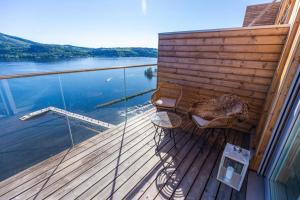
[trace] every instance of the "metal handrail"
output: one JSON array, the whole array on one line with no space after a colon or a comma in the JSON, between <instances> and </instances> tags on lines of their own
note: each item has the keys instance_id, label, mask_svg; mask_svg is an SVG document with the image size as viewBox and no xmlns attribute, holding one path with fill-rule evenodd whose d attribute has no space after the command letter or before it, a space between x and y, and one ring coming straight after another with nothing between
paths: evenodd
<instances>
[{"instance_id":1,"label":"metal handrail","mask_svg":"<svg viewBox=\"0 0 300 200\"><path fill-rule=\"evenodd\" d=\"M135 65L123 66L116 66L104 68L93 68L85 69L69 70L61 71L43 72L28 73L20 74L4 75L0 75L0 79L5 79L22 78L26 77L43 76L49 75L66 74L75 73L86 72L99 71L106 70L123 69L134 68L152 66L156 66L157 64L158 63L153 64L154 63L150 64Z\"/></svg>"}]
</instances>

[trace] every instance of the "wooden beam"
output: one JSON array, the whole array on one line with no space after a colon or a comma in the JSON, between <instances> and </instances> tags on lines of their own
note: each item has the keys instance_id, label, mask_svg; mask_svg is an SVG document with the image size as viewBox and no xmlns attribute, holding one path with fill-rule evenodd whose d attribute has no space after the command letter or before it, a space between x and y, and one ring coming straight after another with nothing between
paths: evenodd
<instances>
[{"instance_id":1,"label":"wooden beam","mask_svg":"<svg viewBox=\"0 0 300 200\"><path fill-rule=\"evenodd\" d=\"M295 11L297 15L296 19L292 25L290 33L289 33L285 47L277 69L275 74L269 91L266 100L262 116L260 120L257 132L257 146L256 153L251 165L252 169L257 170L267 145L272 133L273 127L274 127L289 88L299 64L300 50L299 42L300 40L300 31L299 27L300 17L299 6Z\"/></svg>"},{"instance_id":2,"label":"wooden beam","mask_svg":"<svg viewBox=\"0 0 300 200\"><path fill-rule=\"evenodd\" d=\"M289 26L285 24L281 24L283 25L273 25L254 27L247 27L229 28L219 29L199 30L189 31L177 32L161 33L159 34L159 38L160 40L171 39L194 38L210 38L217 37L215 38L222 37L246 37L259 36L280 35L287 35Z\"/></svg>"}]
</instances>

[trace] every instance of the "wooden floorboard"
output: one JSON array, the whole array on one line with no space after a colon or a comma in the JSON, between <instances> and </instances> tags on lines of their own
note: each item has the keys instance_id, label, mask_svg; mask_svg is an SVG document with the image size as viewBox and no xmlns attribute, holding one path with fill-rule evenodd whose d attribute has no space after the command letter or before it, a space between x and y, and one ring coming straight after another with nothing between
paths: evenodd
<instances>
[{"instance_id":1,"label":"wooden floorboard","mask_svg":"<svg viewBox=\"0 0 300 200\"><path fill-rule=\"evenodd\" d=\"M77 189L83 185L90 184L92 183L92 179L96 179L97 175L103 175L104 172L109 170L114 169L118 160L120 157L124 160L125 160L133 153L137 150L143 147L147 142L152 141L151 131L150 129L146 129L146 131L139 134L142 134L138 141L133 142L126 145L126 143L120 144L118 148L113 154L112 156L107 152L109 156L103 161L102 161L91 167L86 169L87 170L82 172L84 173L79 173L74 179L68 180L69 176L65 178L69 181L68 182L67 184L63 182L61 184L61 192L57 193L58 192L54 193L55 191L55 185L50 187L54 188L50 194L53 198L55 197L57 198L62 196L67 195L67 193L73 194L75 190L79 190ZM121 147L122 145L122 151L124 152L120 152ZM147 136L146 138L144 137Z\"/></svg>"},{"instance_id":2,"label":"wooden floorboard","mask_svg":"<svg viewBox=\"0 0 300 200\"><path fill-rule=\"evenodd\" d=\"M213 149L213 145L218 143L217 141L218 137L214 132L214 136L210 138L211 140L204 143L203 150L201 148L200 150L191 163L184 161L184 166L175 171L176 175L177 182L172 186L175 186L171 196L172 199L184 199L187 195L196 177L197 177L196 174L192 174L194 167L194 169L198 169L197 167L201 168L206 161L208 157Z\"/></svg>"},{"instance_id":3,"label":"wooden floorboard","mask_svg":"<svg viewBox=\"0 0 300 200\"><path fill-rule=\"evenodd\" d=\"M110 184L105 187L105 189L101 190L97 189L100 191L95 195L94 194L94 199L97 199L102 198L106 199L109 197L114 196L115 191L126 182L133 176L140 171L142 171L146 169L151 169L155 167L161 160L160 161L160 156L163 157L168 156L169 152L176 148L175 147L175 146L172 139L167 134L165 138L164 136L163 142L159 145L157 150L156 144L155 147L154 145L151 151L147 152L147 154L142 156L139 160L126 169L125 173L123 173L116 177ZM178 134L176 138L177 140L181 141L181 140L183 136ZM157 157L157 152L161 152L159 157L158 155ZM165 146L164 141L166 141L166 145Z\"/></svg>"},{"instance_id":4,"label":"wooden floorboard","mask_svg":"<svg viewBox=\"0 0 300 200\"><path fill-rule=\"evenodd\" d=\"M58 173L56 177L52 176L51 179L43 190L38 196L45 196L49 195L53 192L67 184L69 181L80 178L81 174L88 170L96 168L101 166L102 167L109 165L112 162L119 156L118 151L120 147L120 143L116 143L118 144L106 147L109 149L103 149L97 154L93 154L91 158L86 159L78 164L80 164L77 168L72 165ZM124 139L124 144L129 144L124 147L123 152L127 151L132 148L136 145L141 145L140 140L147 141L151 138L149 134L140 134L138 135L133 135L137 137L135 138L129 137Z\"/></svg>"},{"instance_id":5,"label":"wooden floorboard","mask_svg":"<svg viewBox=\"0 0 300 200\"><path fill-rule=\"evenodd\" d=\"M222 183L221 183L220 187L219 187L216 199L219 200L229 200L231 198L231 194L233 189L230 187ZM239 135L235 134L235 131L232 131L232 134L229 140L229 143L236 144L240 144L239 142L241 141L238 136Z\"/></svg>"},{"instance_id":6,"label":"wooden floorboard","mask_svg":"<svg viewBox=\"0 0 300 200\"><path fill-rule=\"evenodd\" d=\"M109 143L119 137L123 130L123 126L121 124L119 127L112 130L109 130L92 138L81 143L75 146L73 149L64 151L26 170L0 183L0 196L6 193L10 189L22 184L40 175L44 176L44 172L55 169L57 165L67 161L71 158L73 158L83 152L90 151L90 147L94 147L96 145L100 145L104 146L105 144ZM133 120L128 123L129 128L141 126L144 123L148 121L147 117L153 113L153 112L147 112L141 119L137 121Z\"/></svg>"},{"instance_id":7,"label":"wooden floorboard","mask_svg":"<svg viewBox=\"0 0 300 200\"><path fill-rule=\"evenodd\" d=\"M184 146L183 147L172 161L164 168L157 175L153 181L143 193L141 197L138 198L143 199L153 199L158 193L165 184L167 179L171 176L180 163L187 157L192 150L196 150L196 145L198 141L199 140L191 140L189 141L191 142Z\"/></svg>"},{"instance_id":8,"label":"wooden floorboard","mask_svg":"<svg viewBox=\"0 0 300 200\"><path fill-rule=\"evenodd\" d=\"M206 183L205 188L201 195L201 200L212 200L216 198L217 194L220 184L220 182L216 179L217 177L218 169L222 154L219 154L217 161L214 166L210 174L209 179ZM187 196L190 197L187 199L191 199L195 198L191 195ZM208 172L201 172L204 173L210 173ZM197 191L197 188L193 189Z\"/></svg>"},{"instance_id":9,"label":"wooden floorboard","mask_svg":"<svg viewBox=\"0 0 300 200\"><path fill-rule=\"evenodd\" d=\"M218 140L210 150L209 154L207 155L201 163L197 163L195 167L195 172L187 177L185 178L190 179L192 179L191 183L185 185L187 192L186 192L178 199L183 199L183 197L186 199L194 199L202 195L203 192L208 182L208 180L210 176L219 154L222 148L225 139L220 136L219 135ZM219 134L219 132L215 130L215 134ZM198 159L201 160L201 158Z\"/></svg>"},{"instance_id":10,"label":"wooden floorboard","mask_svg":"<svg viewBox=\"0 0 300 200\"><path fill-rule=\"evenodd\" d=\"M126 123L126 128L122 124L97 135L77 145L73 148L62 152L5 180L0 183L0 200L15 199L85 199L187 199L246 199L247 180L242 186L241 191L237 191L223 184L216 180L218 167L225 143L221 130L214 130L205 134L202 130L192 135L193 124L187 117L182 115L183 119L182 128L177 130L175 134L176 146L165 129L160 140L157 134L154 141L155 130L149 118L155 113L154 109L132 119ZM249 135L231 129L228 134L228 142L248 148L249 144Z\"/></svg>"},{"instance_id":11,"label":"wooden floorboard","mask_svg":"<svg viewBox=\"0 0 300 200\"><path fill-rule=\"evenodd\" d=\"M24 192L29 186L35 186L29 189L31 190L27 192L30 196L39 191L42 186L46 186L43 184L47 181L48 186L50 181L46 179L51 176L51 181L58 177L53 174L59 173L65 175L66 169L69 171L70 167L75 168L81 165L86 161L89 161L88 156L98 156L102 153L113 147L113 145L120 143L121 139L120 131L118 132L110 138L104 137L106 138L102 140L98 140L98 144L88 145L92 143L86 143L86 149L84 150L75 148L71 150L70 154L66 154L66 158L61 161L57 167L50 170L45 171L44 164L43 162L41 169L42 173L36 170L31 173L27 175L19 181L13 183L18 186L14 188L14 184L10 184L9 186L14 189L5 194L3 197L4 198L11 195L11 194L16 195L22 193L21 197L27 197ZM145 120L141 123L137 123L137 126L131 126L126 134L127 135L136 134L140 131L144 132L148 125L149 128L152 125L147 121L149 120ZM92 141L96 141L100 138L91 138ZM117 151L119 148L117 146ZM36 174L41 174L37 176Z\"/></svg>"},{"instance_id":12,"label":"wooden floorboard","mask_svg":"<svg viewBox=\"0 0 300 200\"><path fill-rule=\"evenodd\" d=\"M177 154L179 149L188 142L190 138L188 134L181 134L181 133L176 135L176 139L180 136L179 141L176 145L176 147L173 147L169 152L165 153L163 153L157 152L158 158L157 162L154 165L149 162L145 165L142 166L139 170L135 172L135 174L128 178L126 176L126 181L117 189L115 191L110 197L114 199L121 199L125 198L129 199L133 199L133 195L132 197L131 194L137 194L136 190L137 191L141 191L140 185L141 186L145 186L145 184L150 182L156 177L157 173L158 172L162 170Z\"/></svg>"}]
</instances>

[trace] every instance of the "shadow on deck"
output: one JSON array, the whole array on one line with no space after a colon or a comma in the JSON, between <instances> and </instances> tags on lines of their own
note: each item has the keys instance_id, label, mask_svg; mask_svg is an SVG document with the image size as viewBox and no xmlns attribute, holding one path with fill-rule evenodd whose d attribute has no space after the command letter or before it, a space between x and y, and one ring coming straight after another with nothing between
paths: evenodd
<instances>
[{"instance_id":1,"label":"shadow on deck","mask_svg":"<svg viewBox=\"0 0 300 200\"><path fill-rule=\"evenodd\" d=\"M246 180L240 192L234 190L216 180L217 171L225 142L220 130L215 130L210 133L206 143L204 143L201 131L194 136L190 133L194 125L185 116L181 130L176 130L175 137L177 143L176 147L168 134L163 134L160 140L154 138L155 130L149 118L156 110L152 110L127 121L126 125L120 125L85 141L77 145L72 149L60 153L1 182L0 187L0 199L9 199L13 198L24 199L155 199L246 199ZM249 142L249 135L230 129L229 142L240 146L247 147Z\"/></svg>"}]
</instances>

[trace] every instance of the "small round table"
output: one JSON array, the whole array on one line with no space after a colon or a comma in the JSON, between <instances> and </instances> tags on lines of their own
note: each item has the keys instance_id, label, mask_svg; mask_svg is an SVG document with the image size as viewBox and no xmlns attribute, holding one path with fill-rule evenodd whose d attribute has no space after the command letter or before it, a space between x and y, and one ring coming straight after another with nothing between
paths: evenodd
<instances>
[{"instance_id":1,"label":"small round table","mask_svg":"<svg viewBox=\"0 0 300 200\"><path fill-rule=\"evenodd\" d=\"M174 143L176 147L176 142L174 134L174 129L175 129L181 126L182 120L182 118L178 115L175 113L171 112L167 112L163 111L164 112L158 112L153 115L151 119L151 121L154 125L156 129L155 135L154 136L154 140L158 132L158 128L167 129L169 130L170 135L171 139L173 136ZM159 135L159 139L161 136L161 132Z\"/></svg>"}]
</instances>

